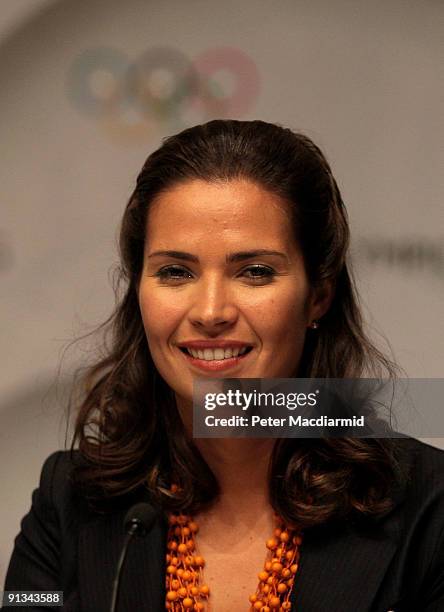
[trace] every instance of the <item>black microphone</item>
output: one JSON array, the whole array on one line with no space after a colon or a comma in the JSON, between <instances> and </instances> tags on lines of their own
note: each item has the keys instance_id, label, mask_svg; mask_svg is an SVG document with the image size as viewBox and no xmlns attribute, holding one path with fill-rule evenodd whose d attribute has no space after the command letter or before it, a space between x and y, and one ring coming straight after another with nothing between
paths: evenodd
<instances>
[{"instance_id":1,"label":"black microphone","mask_svg":"<svg viewBox=\"0 0 444 612\"><path fill-rule=\"evenodd\" d=\"M111 601L110 612L116 612L119 590L121 573L126 557L127 550L132 537L136 535L143 537L151 530L156 520L160 515L160 510L149 503L141 502L131 507L127 513L124 520L124 526L126 531L126 535L120 556L117 565L115 577L113 582L112 597Z\"/></svg>"},{"instance_id":2,"label":"black microphone","mask_svg":"<svg viewBox=\"0 0 444 612\"><path fill-rule=\"evenodd\" d=\"M160 509L146 502L141 502L131 507L127 513L124 520L124 527L128 534L131 532L139 535L143 537L150 531L156 520L160 515Z\"/></svg>"}]
</instances>

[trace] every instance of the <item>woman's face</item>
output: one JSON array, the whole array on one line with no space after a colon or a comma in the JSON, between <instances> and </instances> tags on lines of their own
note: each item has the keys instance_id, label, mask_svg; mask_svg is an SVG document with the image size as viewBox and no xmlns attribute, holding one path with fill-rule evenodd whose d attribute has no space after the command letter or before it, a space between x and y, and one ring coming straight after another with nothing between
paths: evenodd
<instances>
[{"instance_id":1,"label":"woman's face","mask_svg":"<svg viewBox=\"0 0 444 612\"><path fill-rule=\"evenodd\" d=\"M311 321L322 316L327 308L329 291L315 291L310 288L304 266L302 255L292 233L285 201L253 182L238 179L223 183L193 180L175 186L158 196L152 205L148 216L144 264L139 287L139 301L149 349L159 373L175 392L178 400L192 401L193 379L197 377L226 378L277 378L294 376L298 368L307 328Z\"/></svg>"}]
</instances>

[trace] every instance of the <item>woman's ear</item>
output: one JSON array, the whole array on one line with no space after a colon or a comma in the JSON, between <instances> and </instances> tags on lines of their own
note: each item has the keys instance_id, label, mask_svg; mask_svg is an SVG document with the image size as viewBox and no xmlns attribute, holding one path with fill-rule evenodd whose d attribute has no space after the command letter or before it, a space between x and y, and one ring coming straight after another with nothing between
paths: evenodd
<instances>
[{"instance_id":1,"label":"woman's ear","mask_svg":"<svg viewBox=\"0 0 444 612\"><path fill-rule=\"evenodd\" d=\"M333 281L329 279L326 280L322 281L312 288L309 301L308 316L308 327L317 327L317 325L313 325L328 312L334 296L335 290Z\"/></svg>"}]
</instances>

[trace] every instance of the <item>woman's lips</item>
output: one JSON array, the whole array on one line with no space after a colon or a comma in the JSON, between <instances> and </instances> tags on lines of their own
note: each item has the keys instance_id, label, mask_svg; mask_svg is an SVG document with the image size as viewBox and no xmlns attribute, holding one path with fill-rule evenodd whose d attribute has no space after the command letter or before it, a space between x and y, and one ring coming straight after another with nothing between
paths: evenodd
<instances>
[{"instance_id":1,"label":"woman's lips","mask_svg":"<svg viewBox=\"0 0 444 612\"><path fill-rule=\"evenodd\" d=\"M236 357L225 358L220 360L207 360L194 357L187 352L185 352L179 349L181 353L188 362L192 365L204 371L212 372L225 370L233 367L237 365L242 361L245 360L252 351L250 350L243 354Z\"/></svg>"}]
</instances>

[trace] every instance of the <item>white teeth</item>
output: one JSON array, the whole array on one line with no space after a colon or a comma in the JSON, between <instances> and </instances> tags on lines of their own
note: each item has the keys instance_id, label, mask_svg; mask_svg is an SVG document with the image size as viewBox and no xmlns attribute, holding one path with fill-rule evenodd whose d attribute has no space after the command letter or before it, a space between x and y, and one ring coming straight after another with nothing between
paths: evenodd
<instances>
[{"instance_id":1,"label":"white teeth","mask_svg":"<svg viewBox=\"0 0 444 612\"><path fill-rule=\"evenodd\" d=\"M216 360L220 360L224 359L225 355L224 349L220 348L218 348L214 350L214 357Z\"/></svg>"},{"instance_id":2,"label":"white teeth","mask_svg":"<svg viewBox=\"0 0 444 612\"><path fill-rule=\"evenodd\" d=\"M211 349L209 348L202 350L201 349L197 350L193 348L187 348L186 349L190 355L196 358L208 361L215 360L221 360L242 355L247 351L247 347L242 347L240 350L238 347L234 348L230 347L225 349L219 348Z\"/></svg>"}]
</instances>

